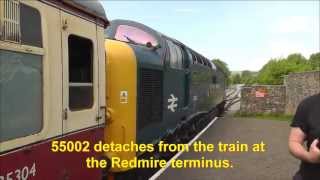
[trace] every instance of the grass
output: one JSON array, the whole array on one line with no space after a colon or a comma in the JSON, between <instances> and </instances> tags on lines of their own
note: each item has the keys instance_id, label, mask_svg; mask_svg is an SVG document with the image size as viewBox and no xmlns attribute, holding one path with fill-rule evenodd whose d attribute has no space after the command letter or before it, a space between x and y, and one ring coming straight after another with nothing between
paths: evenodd
<instances>
[{"instance_id":1,"label":"grass","mask_svg":"<svg viewBox=\"0 0 320 180\"><path fill-rule=\"evenodd\" d=\"M273 120L282 121L286 121L290 122L293 118L293 115L281 114L262 113L242 113L239 111L234 114L234 117L251 118L267 120Z\"/></svg>"}]
</instances>

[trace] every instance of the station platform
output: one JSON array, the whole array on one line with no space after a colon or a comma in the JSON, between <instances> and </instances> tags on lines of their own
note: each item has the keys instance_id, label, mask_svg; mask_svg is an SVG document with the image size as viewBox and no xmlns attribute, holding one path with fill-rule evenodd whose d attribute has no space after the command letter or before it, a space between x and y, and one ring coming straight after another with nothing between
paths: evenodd
<instances>
[{"instance_id":1,"label":"station platform","mask_svg":"<svg viewBox=\"0 0 320 180\"><path fill-rule=\"evenodd\" d=\"M266 120L234 117L231 108L231 112L226 113L224 117L217 119L197 140L206 143L216 144L220 141L226 143L234 143L237 141L248 144L258 143L262 141L266 144L266 152L262 153L244 152L229 153L212 152L200 153L191 151L182 153L177 159L201 159L201 157L205 157L207 159L229 159L232 163L233 168L223 169L216 169L212 168L204 169L195 168L179 169L174 169L170 167L165 170L154 179L163 180L172 180L176 179L189 180L271 180L291 180L299 165L299 161L293 158L288 152L287 141L290 128L288 121Z\"/></svg>"}]
</instances>

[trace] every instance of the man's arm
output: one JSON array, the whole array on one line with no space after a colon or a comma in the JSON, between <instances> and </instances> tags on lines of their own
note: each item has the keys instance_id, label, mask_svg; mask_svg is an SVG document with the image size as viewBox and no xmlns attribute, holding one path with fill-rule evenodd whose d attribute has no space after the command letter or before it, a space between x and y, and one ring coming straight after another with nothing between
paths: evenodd
<instances>
[{"instance_id":1,"label":"man's arm","mask_svg":"<svg viewBox=\"0 0 320 180\"><path fill-rule=\"evenodd\" d=\"M289 139L289 150L292 155L300 160L312 163L320 163L320 151L316 144L320 143L318 139L314 140L310 147L309 152L304 148L304 145L303 145L306 138L306 134L298 127L293 127L290 132Z\"/></svg>"}]
</instances>

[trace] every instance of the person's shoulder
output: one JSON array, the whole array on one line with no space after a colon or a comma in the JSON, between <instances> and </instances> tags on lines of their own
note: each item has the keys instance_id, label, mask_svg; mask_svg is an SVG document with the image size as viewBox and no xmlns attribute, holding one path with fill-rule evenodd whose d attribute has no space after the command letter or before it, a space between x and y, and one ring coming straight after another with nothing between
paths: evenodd
<instances>
[{"instance_id":1,"label":"person's shoulder","mask_svg":"<svg viewBox=\"0 0 320 180\"><path fill-rule=\"evenodd\" d=\"M303 106L312 106L316 103L320 103L320 93L310 96L307 97L301 101L300 105Z\"/></svg>"}]
</instances>

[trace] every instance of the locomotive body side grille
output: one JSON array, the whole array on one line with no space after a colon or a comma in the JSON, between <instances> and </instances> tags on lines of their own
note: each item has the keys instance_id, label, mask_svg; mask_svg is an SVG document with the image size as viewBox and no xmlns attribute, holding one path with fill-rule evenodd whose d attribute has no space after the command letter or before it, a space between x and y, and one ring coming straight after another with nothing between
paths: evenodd
<instances>
[{"instance_id":1,"label":"locomotive body side grille","mask_svg":"<svg viewBox=\"0 0 320 180\"><path fill-rule=\"evenodd\" d=\"M138 129L141 129L149 124L151 124L157 122L161 122L162 118L162 101L163 93L162 86L163 88L162 81L162 71L158 70L149 69L145 69L141 68L139 72L139 78L138 101Z\"/></svg>"}]
</instances>

